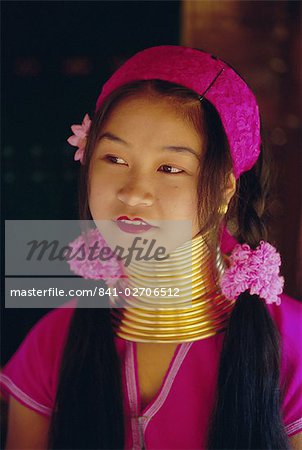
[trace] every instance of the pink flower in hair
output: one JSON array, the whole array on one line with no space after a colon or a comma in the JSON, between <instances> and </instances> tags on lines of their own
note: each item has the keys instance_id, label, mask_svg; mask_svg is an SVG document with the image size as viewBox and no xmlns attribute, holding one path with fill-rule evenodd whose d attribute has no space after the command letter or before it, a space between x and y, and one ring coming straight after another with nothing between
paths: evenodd
<instances>
[{"instance_id":1,"label":"pink flower in hair","mask_svg":"<svg viewBox=\"0 0 302 450\"><path fill-rule=\"evenodd\" d=\"M282 293L284 285L284 279L279 273L281 263L281 259L280 255L274 247L267 242L261 241L259 246L253 251L248 244L236 245L230 256L230 265L225 271L220 280L220 286L223 294L230 299L236 299L244 291L249 290L251 295L255 294L265 300L267 304L275 303L280 306L281 301L279 295Z\"/></svg>"},{"instance_id":2,"label":"pink flower in hair","mask_svg":"<svg viewBox=\"0 0 302 450\"><path fill-rule=\"evenodd\" d=\"M88 114L85 114L84 118L81 125L75 125L75 124L71 126L71 130L73 131L74 135L70 136L67 140L69 144L78 148L74 156L74 161L80 160L81 164L82 163L84 154L84 150L86 145L87 140L87 136L90 128L91 123L91 119L90 119Z\"/></svg>"},{"instance_id":3,"label":"pink flower in hair","mask_svg":"<svg viewBox=\"0 0 302 450\"><path fill-rule=\"evenodd\" d=\"M108 245L103 237L97 229L91 229L86 233L82 234L68 245L72 250L72 254L75 255L72 259L67 259L71 271L76 274L86 279L104 279L108 285L114 285L117 278L122 278L126 276L123 274L122 263L114 256L112 251L106 255L105 253L106 259L105 261L98 257L101 249L105 247L109 248ZM92 247L96 249L95 251L91 251Z\"/></svg>"}]
</instances>

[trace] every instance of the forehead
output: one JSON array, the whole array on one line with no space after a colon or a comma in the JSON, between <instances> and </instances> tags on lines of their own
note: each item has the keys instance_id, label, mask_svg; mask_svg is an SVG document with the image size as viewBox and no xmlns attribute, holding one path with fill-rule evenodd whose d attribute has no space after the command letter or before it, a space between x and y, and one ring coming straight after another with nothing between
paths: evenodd
<instances>
[{"instance_id":1,"label":"forehead","mask_svg":"<svg viewBox=\"0 0 302 450\"><path fill-rule=\"evenodd\" d=\"M127 141L132 142L143 140L151 143L159 141L163 144L169 145L178 144L189 144L195 147L196 150L201 149L203 139L201 133L193 124L189 119L186 109L176 104L173 100L148 97L131 97L133 98L124 99L117 104L108 116L102 127L102 132L112 132Z\"/></svg>"}]
</instances>

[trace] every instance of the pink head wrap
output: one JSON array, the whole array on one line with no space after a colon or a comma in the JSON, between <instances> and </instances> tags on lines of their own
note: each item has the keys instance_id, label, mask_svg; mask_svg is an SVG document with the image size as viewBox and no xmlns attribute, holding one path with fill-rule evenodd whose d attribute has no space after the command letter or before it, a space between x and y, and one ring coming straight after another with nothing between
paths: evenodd
<instances>
[{"instance_id":1,"label":"pink head wrap","mask_svg":"<svg viewBox=\"0 0 302 450\"><path fill-rule=\"evenodd\" d=\"M260 152L260 120L258 106L254 95L242 78L226 63L203 51L181 46L166 45L149 48L139 52L126 61L111 77L104 85L96 103L96 110L98 110L108 95L122 85L135 81L142 80L159 79L179 84L196 92L201 98L205 98L213 104L220 115L228 140L233 162L234 176L238 179L240 174L251 169L257 160Z\"/></svg>"}]
</instances>

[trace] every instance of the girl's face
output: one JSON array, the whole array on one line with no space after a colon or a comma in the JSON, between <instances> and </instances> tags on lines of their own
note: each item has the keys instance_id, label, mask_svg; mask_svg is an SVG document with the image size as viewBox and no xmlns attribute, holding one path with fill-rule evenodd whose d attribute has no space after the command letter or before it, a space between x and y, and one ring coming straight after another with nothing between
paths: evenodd
<instances>
[{"instance_id":1,"label":"girl's face","mask_svg":"<svg viewBox=\"0 0 302 450\"><path fill-rule=\"evenodd\" d=\"M197 208L197 189L199 162L203 146L202 139L192 125L184 120L171 104L165 100L153 99L137 97L123 100L111 113L103 125L100 138L93 154L90 167L90 184L89 205L92 216L95 221L101 220L116 221L119 216L127 216L131 219L138 218L160 227L160 221L191 221L192 231L190 238L195 236L199 230ZM112 227L117 227L116 223L112 223Z\"/></svg>"}]
</instances>

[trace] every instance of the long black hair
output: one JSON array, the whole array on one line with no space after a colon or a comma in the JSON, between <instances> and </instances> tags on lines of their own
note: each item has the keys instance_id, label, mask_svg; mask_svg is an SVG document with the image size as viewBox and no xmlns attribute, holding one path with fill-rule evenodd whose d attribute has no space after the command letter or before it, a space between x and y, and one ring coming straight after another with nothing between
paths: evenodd
<instances>
[{"instance_id":1,"label":"long black hair","mask_svg":"<svg viewBox=\"0 0 302 450\"><path fill-rule=\"evenodd\" d=\"M279 382L280 362L280 336L264 302L258 296L243 292L235 303L225 334L219 369L215 406L211 416L208 440L208 449L289 449L289 444L281 418L280 408L282 399ZM123 449L125 432L120 361L116 350L109 309L89 309L77 308L74 312L63 356L55 405L49 431L49 449ZM88 205L89 185L88 181L90 159L98 139L104 119L120 100L128 96L141 95L165 98L174 103L185 120L189 120L206 139L206 151L200 162L200 175L198 185L198 205L203 229L219 229L222 217L217 212L220 205L224 203L223 195L232 165L227 139L219 115L213 105L204 99L201 104L195 93L183 87L159 80L134 82L117 90L109 96L102 108L93 118L86 149L80 184L80 215L82 219L92 219ZM251 170L241 175L237 183L236 192L231 201L225 218L239 242L246 242L254 249L262 239L267 239L266 218L266 202L268 194L268 169L263 148L259 159Z\"/></svg>"}]
</instances>

